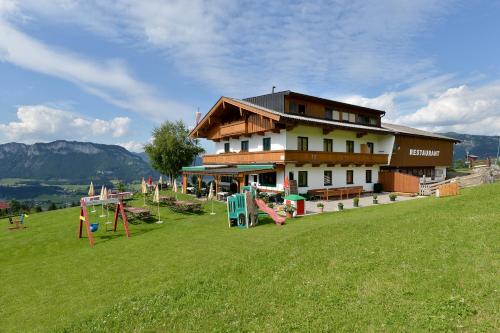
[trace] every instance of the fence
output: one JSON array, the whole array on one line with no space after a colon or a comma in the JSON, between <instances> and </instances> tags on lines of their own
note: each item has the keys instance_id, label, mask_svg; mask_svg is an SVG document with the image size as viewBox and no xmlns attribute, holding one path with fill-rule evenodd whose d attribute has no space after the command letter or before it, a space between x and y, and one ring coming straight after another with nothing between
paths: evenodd
<instances>
[{"instance_id":1,"label":"fence","mask_svg":"<svg viewBox=\"0 0 500 333\"><path fill-rule=\"evenodd\" d=\"M389 172L385 171L383 172L379 172L379 183L381 183L384 191L398 192L411 193L419 193L419 178L415 176L409 175L403 173L393 172Z\"/></svg>"},{"instance_id":2,"label":"fence","mask_svg":"<svg viewBox=\"0 0 500 333\"><path fill-rule=\"evenodd\" d=\"M444 184L437 187L436 193L436 197L441 197L458 195L459 193L459 185L456 181L452 183Z\"/></svg>"}]
</instances>

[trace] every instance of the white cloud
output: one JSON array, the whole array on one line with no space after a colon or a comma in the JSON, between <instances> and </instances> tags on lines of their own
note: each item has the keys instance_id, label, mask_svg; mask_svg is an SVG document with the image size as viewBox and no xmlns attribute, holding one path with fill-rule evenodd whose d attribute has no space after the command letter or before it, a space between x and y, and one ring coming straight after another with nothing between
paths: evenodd
<instances>
[{"instance_id":1,"label":"white cloud","mask_svg":"<svg viewBox=\"0 0 500 333\"><path fill-rule=\"evenodd\" d=\"M0 142L15 141L25 142L29 143L34 142L43 142L61 139L84 141L88 140L93 141L97 140L102 141L107 141L111 138L120 138L126 136L129 130L131 120L127 117L117 117L110 120L96 119L89 119L68 111L53 108L42 105L29 105L27 106L20 106L17 111L17 116L18 120L4 124L0 123Z\"/></svg>"},{"instance_id":2,"label":"white cloud","mask_svg":"<svg viewBox=\"0 0 500 333\"><path fill-rule=\"evenodd\" d=\"M426 105L418 109L415 113L403 116L398 119L400 123L413 125L437 132L450 131L473 134L494 135L500 134L500 82L494 82L492 83L472 88L465 85L449 88L444 92L429 100Z\"/></svg>"},{"instance_id":3,"label":"white cloud","mask_svg":"<svg viewBox=\"0 0 500 333\"><path fill-rule=\"evenodd\" d=\"M69 81L81 87L86 91L102 98L112 104L122 108L143 114L156 120L163 120L167 118L176 119L181 115L191 113L191 109L180 103L165 100L157 97L153 88L146 84L134 78L124 64L118 60L110 60L103 62L96 62L65 50L53 46L49 46L25 34L0 17L0 30L2 34L0 41L0 61L8 62L20 67Z\"/></svg>"},{"instance_id":4,"label":"white cloud","mask_svg":"<svg viewBox=\"0 0 500 333\"><path fill-rule=\"evenodd\" d=\"M388 111L385 120L415 127L435 132L442 132L453 131L461 133L489 135L500 135L500 82L490 82L472 86L464 84L455 84L458 80L452 75L445 75L422 81L401 91L390 91L371 98L358 95L339 97L338 99L345 102Z\"/></svg>"},{"instance_id":5,"label":"white cloud","mask_svg":"<svg viewBox=\"0 0 500 333\"><path fill-rule=\"evenodd\" d=\"M281 88L302 89L307 86L316 85L331 89L332 85L342 84L356 87L398 81L411 81L422 75L426 75L433 66L432 59L424 57L413 45L415 37L426 31L438 19L446 15L451 8L450 1L431 0L415 1L397 1L385 0L374 2L359 0L320 1L313 3L306 1L251 1L239 2L228 0L183 0L161 1L122 0L109 2L64 0L58 1L26 0L19 4L23 11L58 21L76 23L87 29L115 40L123 40L132 45L146 45L159 50L185 74L228 94L236 94L268 91L273 84Z\"/></svg>"},{"instance_id":6,"label":"white cloud","mask_svg":"<svg viewBox=\"0 0 500 333\"><path fill-rule=\"evenodd\" d=\"M127 141L129 142L118 143L118 145L119 145L130 151L135 152L137 153L144 152L144 143L139 142L135 141Z\"/></svg>"}]
</instances>

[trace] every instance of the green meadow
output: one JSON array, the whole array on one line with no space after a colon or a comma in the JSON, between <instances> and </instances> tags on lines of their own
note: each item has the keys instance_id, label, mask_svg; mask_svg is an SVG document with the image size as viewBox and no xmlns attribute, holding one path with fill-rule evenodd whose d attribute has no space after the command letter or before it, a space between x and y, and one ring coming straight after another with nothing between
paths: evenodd
<instances>
[{"instance_id":1,"label":"green meadow","mask_svg":"<svg viewBox=\"0 0 500 333\"><path fill-rule=\"evenodd\" d=\"M160 208L163 224L131 222L131 238L125 238L122 224L117 233L106 232L103 222L95 235L96 246L90 249L87 238L77 239L79 208L71 208L30 215L26 231L8 231L6 220L0 220L0 332L53 331L68 332L109 331L118 332L149 331L263 331L268 332L317 331L500 331L500 285L499 262L500 256L500 183L465 190L457 197L422 199L293 219L283 226L275 226L269 218L253 229L228 228L224 204L214 203L215 215L209 215L210 205L206 205L203 215L173 213L166 207ZM138 197L132 204L140 207L144 202Z\"/></svg>"}]
</instances>

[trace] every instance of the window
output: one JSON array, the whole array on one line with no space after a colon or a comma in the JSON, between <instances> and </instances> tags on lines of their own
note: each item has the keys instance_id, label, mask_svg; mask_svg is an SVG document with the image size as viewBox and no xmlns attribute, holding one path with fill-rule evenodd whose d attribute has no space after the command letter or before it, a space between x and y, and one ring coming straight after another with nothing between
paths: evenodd
<instances>
[{"instance_id":1,"label":"window","mask_svg":"<svg viewBox=\"0 0 500 333\"><path fill-rule=\"evenodd\" d=\"M297 137L298 141L297 150L302 151L308 151L308 137Z\"/></svg>"},{"instance_id":2,"label":"window","mask_svg":"<svg viewBox=\"0 0 500 333\"><path fill-rule=\"evenodd\" d=\"M291 171L289 173L289 178L290 182L292 180L294 180L294 173L295 172Z\"/></svg>"},{"instance_id":3,"label":"window","mask_svg":"<svg viewBox=\"0 0 500 333\"><path fill-rule=\"evenodd\" d=\"M370 121L370 117L363 115L358 115L358 123L368 125Z\"/></svg>"},{"instance_id":4,"label":"window","mask_svg":"<svg viewBox=\"0 0 500 333\"><path fill-rule=\"evenodd\" d=\"M224 151L225 153L229 153L230 151L230 144L231 143L228 142L224 143Z\"/></svg>"},{"instance_id":5,"label":"window","mask_svg":"<svg viewBox=\"0 0 500 333\"><path fill-rule=\"evenodd\" d=\"M333 120L338 120L336 121L340 120L340 113L339 111L335 111L334 109L333 114Z\"/></svg>"},{"instance_id":6,"label":"window","mask_svg":"<svg viewBox=\"0 0 500 333\"><path fill-rule=\"evenodd\" d=\"M243 141L241 141L241 151L244 152L248 152L249 148L249 141L247 140Z\"/></svg>"},{"instance_id":7,"label":"window","mask_svg":"<svg viewBox=\"0 0 500 333\"><path fill-rule=\"evenodd\" d=\"M289 105L289 113L292 113L304 115L306 111L306 105L304 104L298 104L295 102L290 102Z\"/></svg>"},{"instance_id":8,"label":"window","mask_svg":"<svg viewBox=\"0 0 500 333\"><path fill-rule=\"evenodd\" d=\"M377 118L370 117L369 122L370 125L375 125L379 124L377 122Z\"/></svg>"},{"instance_id":9,"label":"window","mask_svg":"<svg viewBox=\"0 0 500 333\"><path fill-rule=\"evenodd\" d=\"M373 154L374 152L374 144L371 142L367 142L367 146L370 154Z\"/></svg>"},{"instance_id":10,"label":"window","mask_svg":"<svg viewBox=\"0 0 500 333\"><path fill-rule=\"evenodd\" d=\"M330 170L325 170L324 173L324 186L331 186L332 184L332 171Z\"/></svg>"},{"instance_id":11,"label":"window","mask_svg":"<svg viewBox=\"0 0 500 333\"><path fill-rule=\"evenodd\" d=\"M354 153L354 141L347 140L346 143L346 152L350 153Z\"/></svg>"},{"instance_id":12,"label":"window","mask_svg":"<svg viewBox=\"0 0 500 333\"><path fill-rule=\"evenodd\" d=\"M366 170L366 183L372 183L372 170Z\"/></svg>"},{"instance_id":13,"label":"window","mask_svg":"<svg viewBox=\"0 0 500 333\"><path fill-rule=\"evenodd\" d=\"M348 121L353 123L356 122L356 114L352 113L349 113L349 119Z\"/></svg>"},{"instance_id":14,"label":"window","mask_svg":"<svg viewBox=\"0 0 500 333\"><path fill-rule=\"evenodd\" d=\"M266 151L270 151L271 149L271 138L263 138L263 150Z\"/></svg>"},{"instance_id":15,"label":"window","mask_svg":"<svg viewBox=\"0 0 500 333\"><path fill-rule=\"evenodd\" d=\"M276 187L276 172L271 172L267 173L263 173L258 175L259 180L259 184L262 186Z\"/></svg>"},{"instance_id":16,"label":"window","mask_svg":"<svg viewBox=\"0 0 500 333\"><path fill-rule=\"evenodd\" d=\"M342 112L342 121L349 121L349 113L347 112Z\"/></svg>"},{"instance_id":17,"label":"window","mask_svg":"<svg viewBox=\"0 0 500 333\"><path fill-rule=\"evenodd\" d=\"M323 139L323 144L324 148L323 148L325 152L332 152L333 150L333 140L331 139Z\"/></svg>"},{"instance_id":18,"label":"window","mask_svg":"<svg viewBox=\"0 0 500 333\"><path fill-rule=\"evenodd\" d=\"M330 108L325 108L325 119L329 120L333 120L333 110Z\"/></svg>"},{"instance_id":19,"label":"window","mask_svg":"<svg viewBox=\"0 0 500 333\"><path fill-rule=\"evenodd\" d=\"M307 171L298 171L298 186L301 187L307 187L308 185L308 175Z\"/></svg>"},{"instance_id":20,"label":"window","mask_svg":"<svg viewBox=\"0 0 500 333\"><path fill-rule=\"evenodd\" d=\"M354 183L353 178L353 170L347 170L346 173L346 184L352 184Z\"/></svg>"}]
</instances>

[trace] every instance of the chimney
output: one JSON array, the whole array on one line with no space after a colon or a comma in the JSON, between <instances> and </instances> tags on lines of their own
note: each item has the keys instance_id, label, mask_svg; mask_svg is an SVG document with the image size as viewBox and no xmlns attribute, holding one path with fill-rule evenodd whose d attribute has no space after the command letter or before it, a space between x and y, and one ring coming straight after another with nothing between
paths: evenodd
<instances>
[{"instance_id":1,"label":"chimney","mask_svg":"<svg viewBox=\"0 0 500 333\"><path fill-rule=\"evenodd\" d=\"M201 112L199 112L199 107L198 110L195 114L195 117L196 125L198 125L201 118Z\"/></svg>"},{"instance_id":2,"label":"chimney","mask_svg":"<svg viewBox=\"0 0 500 333\"><path fill-rule=\"evenodd\" d=\"M275 88L277 87L273 86L272 89L272 94L276 93L275 92Z\"/></svg>"}]
</instances>

